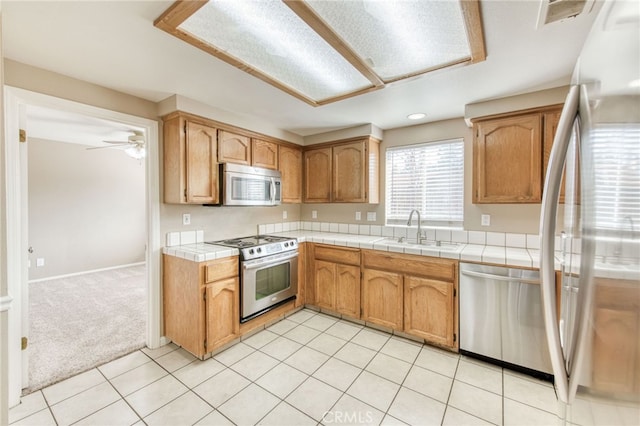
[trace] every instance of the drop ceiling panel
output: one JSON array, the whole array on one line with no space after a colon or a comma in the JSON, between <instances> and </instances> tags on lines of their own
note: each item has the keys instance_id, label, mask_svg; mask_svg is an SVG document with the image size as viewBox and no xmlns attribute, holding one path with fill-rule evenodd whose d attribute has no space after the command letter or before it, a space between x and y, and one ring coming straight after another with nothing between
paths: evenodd
<instances>
[{"instance_id":1,"label":"drop ceiling panel","mask_svg":"<svg viewBox=\"0 0 640 426\"><path fill-rule=\"evenodd\" d=\"M408 76L414 75L449 64L464 62L471 59L471 53L465 29L465 23L460 2L454 1L354 1L340 2L321 0L306 0L311 7L386 83Z\"/></svg>"},{"instance_id":2,"label":"drop ceiling panel","mask_svg":"<svg viewBox=\"0 0 640 426\"><path fill-rule=\"evenodd\" d=\"M231 56L316 102L372 87L371 82L360 73L283 3L278 1L258 2L251 0L236 0L232 1L209 2L183 22L178 28L211 45L225 54Z\"/></svg>"}]
</instances>

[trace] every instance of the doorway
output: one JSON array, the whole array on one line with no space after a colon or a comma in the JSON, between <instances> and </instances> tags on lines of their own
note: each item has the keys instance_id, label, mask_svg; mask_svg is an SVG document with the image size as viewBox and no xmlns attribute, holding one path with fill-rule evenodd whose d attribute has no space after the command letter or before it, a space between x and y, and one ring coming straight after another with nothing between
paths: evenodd
<instances>
[{"instance_id":1,"label":"doorway","mask_svg":"<svg viewBox=\"0 0 640 426\"><path fill-rule=\"evenodd\" d=\"M145 342L146 316L145 250L146 241L145 188L145 137L143 129L75 113L28 105L26 109L27 149L27 204L29 255L28 283L29 291L28 345L29 349L28 386L22 393L32 392L143 347Z\"/></svg>"},{"instance_id":2,"label":"doorway","mask_svg":"<svg viewBox=\"0 0 640 426\"><path fill-rule=\"evenodd\" d=\"M144 260L146 265L146 297L148 309L145 336L146 345L151 348L155 348L166 342L161 339L160 292L160 257L161 245L159 232L159 168L158 145L158 125L157 121L103 109L11 87L5 87L5 110L7 177L7 194L6 198L8 233L7 237L8 251L7 259L9 280L9 292L13 295L14 303L9 311L9 333L8 337L10 374L8 378L9 390L9 407L19 403L22 388L28 387L28 349L23 351L20 346L21 337L28 336L28 250L29 246L26 229L26 219L22 214L26 197L25 174L26 150L24 144L19 143L21 125L26 126L25 111L28 106L42 107L79 114L142 129L146 138L147 155L144 160L145 168L146 251Z\"/></svg>"}]
</instances>

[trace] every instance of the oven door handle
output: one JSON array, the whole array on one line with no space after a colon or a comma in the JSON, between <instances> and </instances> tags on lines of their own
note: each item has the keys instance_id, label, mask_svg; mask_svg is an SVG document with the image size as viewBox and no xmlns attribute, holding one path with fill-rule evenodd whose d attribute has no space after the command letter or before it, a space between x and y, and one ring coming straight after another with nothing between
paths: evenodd
<instances>
[{"instance_id":1,"label":"oven door handle","mask_svg":"<svg viewBox=\"0 0 640 426\"><path fill-rule=\"evenodd\" d=\"M296 252L288 256L276 259L272 261L265 261L265 258L258 259L249 261L246 261L242 263L243 270L248 270L255 269L259 268L263 266L276 266L289 261L294 258L298 257L298 252Z\"/></svg>"}]
</instances>

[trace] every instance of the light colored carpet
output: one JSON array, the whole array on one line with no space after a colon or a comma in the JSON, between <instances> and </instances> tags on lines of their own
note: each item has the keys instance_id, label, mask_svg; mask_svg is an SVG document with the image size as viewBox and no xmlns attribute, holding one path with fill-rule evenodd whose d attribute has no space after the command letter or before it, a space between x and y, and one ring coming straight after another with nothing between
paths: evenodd
<instances>
[{"instance_id":1,"label":"light colored carpet","mask_svg":"<svg viewBox=\"0 0 640 426\"><path fill-rule=\"evenodd\" d=\"M27 394L112 360L144 346L147 314L145 265L128 267L33 283L29 284L30 324L29 387L22 393Z\"/></svg>"}]
</instances>

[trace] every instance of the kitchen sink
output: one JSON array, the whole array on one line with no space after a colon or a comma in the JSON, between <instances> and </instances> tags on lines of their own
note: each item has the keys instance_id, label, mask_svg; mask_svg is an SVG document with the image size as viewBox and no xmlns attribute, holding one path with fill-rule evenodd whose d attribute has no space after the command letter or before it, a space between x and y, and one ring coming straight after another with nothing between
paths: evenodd
<instances>
[{"instance_id":1,"label":"kitchen sink","mask_svg":"<svg viewBox=\"0 0 640 426\"><path fill-rule=\"evenodd\" d=\"M402 246L420 248L432 248L436 250L447 251L455 251L460 248L460 244L456 243L439 241L435 240L425 240L418 244L413 240L408 240L403 237L387 237L383 239L376 242L389 245Z\"/></svg>"}]
</instances>

